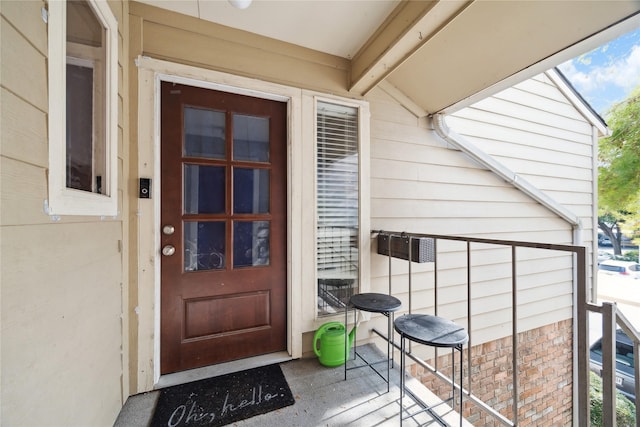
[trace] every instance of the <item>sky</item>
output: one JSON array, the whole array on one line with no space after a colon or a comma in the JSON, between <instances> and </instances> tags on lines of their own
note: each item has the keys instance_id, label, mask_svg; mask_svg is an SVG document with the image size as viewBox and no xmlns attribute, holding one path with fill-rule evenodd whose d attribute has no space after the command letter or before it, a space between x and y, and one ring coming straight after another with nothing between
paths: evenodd
<instances>
[{"instance_id":1,"label":"sky","mask_svg":"<svg viewBox=\"0 0 640 427\"><path fill-rule=\"evenodd\" d=\"M606 119L607 111L612 105L625 99L632 90L640 84L640 29L637 29L591 51L564 63L558 67L582 96L600 116Z\"/></svg>"}]
</instances>

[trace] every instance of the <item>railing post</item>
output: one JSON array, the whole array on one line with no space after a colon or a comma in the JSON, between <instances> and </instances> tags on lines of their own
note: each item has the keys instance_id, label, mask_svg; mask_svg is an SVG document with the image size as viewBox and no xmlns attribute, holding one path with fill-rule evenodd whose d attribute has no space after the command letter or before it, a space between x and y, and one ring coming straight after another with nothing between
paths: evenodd
<instances>
[{"instance_id":1,"label":"railing post","mask_svg":"<svg viewBox=\"0 0 640 427\"><path fill-rule=\"evenodd\" d=\"M408 239L408 284L409 296L408 294L409 302L409 312L411 315L413 306L412 303L412 264L413 254L412 256L413 237L409 236Z\"/></svg>"},{"instance_id":2,"label":"railing post","mask_svg":"<svg viewBox=\"0 0 640 427\"><path fill-rule=\"evenodd\" d=\"M387 244L388 246L388 289L389 295L391 295L392 289L392 260L391 241L394 235L390 234L389 235Z\"/></svg>"},{"instance_id":3,"label":"railing post","mask_svg":"<svg viewBox=\"0 0 640 427\"><path fill-rule=\"evenodd\" d=\"M434 241L434 315L438 317L438 309L439 305L438 294L438 271L437 238ZM434 351L434 366L437 372L438 368L438 351L437 346Z\"/></svg>"},{"instance_id":4,"label":"railing post","mask_svg":"<svg viewBox=\"0 0 640 427\"><path fill-rule=\"evenodd\" d=\"M468 383L468 395L471 395L472 381L472 357L471 350L473 346L472 321L472 296L471 285L472 281L471 270L471 242L467 242L467 329L469 337L469 340L467 344L467 355L468 377L467 375ZM462 384L461 382L461 396L463 391Z\"/></svg>"},{"instance_id":5,"label":"railing post","mask_svg":"<svg viewBox=\"0 0 640 427\"><path fill-rule=\"evenodd\" d=\"M603 304L602 321L603 336L602 337L602 367L603 399L602 418L604 426L616 427L615 406L616 387L615 380L616 328L616 305L608 302Z\"/></svg>"},{"instance_id":6,"label":"railing post","mask_svg":"<svg viewBox=\"0 0 640 427\"><path fill-rule=\"evenodd\" d=\"M640 424L640 345L634 340L634 361L635 395L636 419L636 425L639 426Z\"/></svg>"},{"instance_id":7,"label":"railing post","mask_svg":"<svg viewBox=\"0 0 640 427\"><path fill-rule=\"evenodd\" d=\"M519 394L518 357L518 339L517 308L518 304L517 293L517 260L516 247L514 244L511 248L512 283L512 369L513 387L512 391L513 407L513 422L517 427L519 416Z\"/></svg>"},{"instance_id":8,"label":"railing post","mask_svg":"<svg viewBox=\"0 0 640 427\"><path fill-rule=\"evenodd\" d=\"M574 408L577 408L577 425L581 427L589 425L590 419L589 411L590 413L589 393L590 385L589 362L588 321L586 306L588 302L586 282L587 272L587 255L586 246L576 248L575 257L576 296L574 300L577 322L574 326L578 331L574 335L578 344L573 346L577 354L577 366L574 370L574 379L577 383L577 388L574 394L578 401Z\"/></svg>"}]
</instances>

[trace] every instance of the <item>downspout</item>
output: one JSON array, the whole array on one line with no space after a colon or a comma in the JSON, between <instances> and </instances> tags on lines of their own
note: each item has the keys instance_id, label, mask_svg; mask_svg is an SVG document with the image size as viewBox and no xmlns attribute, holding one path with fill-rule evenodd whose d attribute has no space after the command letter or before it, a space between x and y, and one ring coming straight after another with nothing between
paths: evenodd
<instances>
[{"instance_id":1,"label":"downspout","mask_svg":"<svg viewBox=\"0 0 640 427\"><path fill-rule=\"evenodd\" d=\"M491 171L560 217L571 225L573 231L572 244L578 246L583 246L583 226L579 217L548 196L489 155L475 146L462 136L457 134L446 125L444 114L434 114L432 119L436 133L448 143L463 152L479 164ZM573 331L573 378L577 379L579 374L578 369L578 329L574 324ZM574 257L573 264L573 318L575 323L578 317L577 285L578 287L576 261ZM573 406L574 414L578 414L578 380L573 380ZM578 417L574 417L573 425L577 426Z\"/></svg>"}]
</instances>

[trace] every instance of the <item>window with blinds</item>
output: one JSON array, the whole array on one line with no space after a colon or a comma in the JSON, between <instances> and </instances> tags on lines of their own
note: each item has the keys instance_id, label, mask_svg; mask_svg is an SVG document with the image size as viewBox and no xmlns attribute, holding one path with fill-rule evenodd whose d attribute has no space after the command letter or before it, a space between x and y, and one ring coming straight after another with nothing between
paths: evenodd
<instances>
[{"instance_id":1,"label":"window with blinds","mask_svg":"<svg viewBox=\"0 0 640 427\"><path fill-rule=\"evenodd\" d=\"M359 143L358 108L318 101L317 110L317 219L316 247L317 257L318 299L318 315L329 315L343 310L350 297L358 288L359 254L358 242L359 226Z\"/></svg>"}]
</instances>

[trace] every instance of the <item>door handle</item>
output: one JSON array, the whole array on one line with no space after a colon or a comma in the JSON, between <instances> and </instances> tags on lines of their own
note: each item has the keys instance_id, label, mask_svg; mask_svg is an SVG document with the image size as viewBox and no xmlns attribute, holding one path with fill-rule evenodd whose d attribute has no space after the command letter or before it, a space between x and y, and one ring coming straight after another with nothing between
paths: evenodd
<instances>
[{"instance_id":1,"label":"door handle","mask_svg":"<svg viewBox=\"0 0 640 427\"><path fill-rule=\"evenodd\" d=\"M172 235L175 231L175 230L174 226L170 225L165 225L162 230L164 235Z\"/></svg>"},{"instance_id":2,"label":"door handle","mask_svg":"<svg viewBox=\"0 0 640 427\"><path fill-rule=\"evenodd\" d=\"M174 255L175 251L175 247L171 245L167 245L162 248L162 254L165 256L170 256Z\"/></svg>"}]
</instances>

